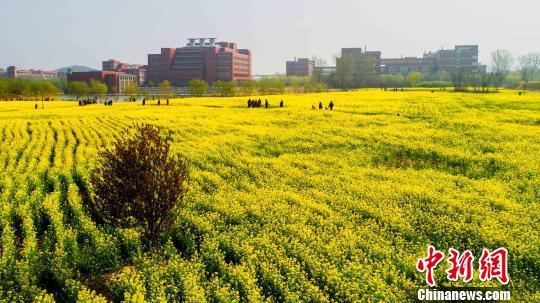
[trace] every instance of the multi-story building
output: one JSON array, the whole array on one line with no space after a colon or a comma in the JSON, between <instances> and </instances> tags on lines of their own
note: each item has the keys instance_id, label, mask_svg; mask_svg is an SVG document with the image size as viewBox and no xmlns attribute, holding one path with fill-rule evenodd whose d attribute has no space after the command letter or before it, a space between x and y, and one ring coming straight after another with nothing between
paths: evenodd
<instances>
[{"instance_id":1,"label":"multi-story building","mask_svg":"<svg viewBox=\"0 0 540 303\"><path fill-rule=\"evenodd\" d=\"M378 72L383 73L396 73L407 74L410 72L419 72L428 74L435 71L435 61L433 57L428 56L424 56L423 58L412 57L394 58L384 58L379 60L379 65L377 68Z\"/></svg>"},{"instance_id":2,"label":"multi-story building","mask_svg":"<svg viewBox=\"0 0 540 303\"><path fill-rule=\"evenodd\" d=\"M67 81L75 81L90 82L91 80L95 80L106 84L108 88L109 93L124 93L127 86L132 83L137 84L138 80L135 75L127 74L122 72L108 71L93 71L89 72L72 72L67 75Z\"/></svg>"},{"instance_id":3,"label":"multi-story building","mask_svg":"<svg viewBox=\"0 0 540 303\"><path fill-rule=\"evenodd\" d=\"M7 69L6 73L6 77L11 78L37 79L45 79L56 78L58 77L58 73L54 71L46 71L30 69L28 70L19 70L14 66L9 66Z\"/></svg>"},{"instance_id":4,"label":"multi-story building","mask_svg":"<svg viewBox=\"0 0 540 303\"><path fill-rule=\"evenodd\" d=\"M374 60L374 68L373 72L377 72L380 70L381 56L381 52L379 51L365 51L364 52L362 48L342 48L341 51L341 57L337 58L336 59L336 69L339 69L339 67L341 63L341 59L344 57L352 57L356 59L356 60L360 60L363 56L367 55L373 58Z\"/></svg>"},{"instance_id":5,"label":"multi-story building","mask_svg":"<svg viewBox=\"0 0 540 303\"><path fill-rule=\"evenodd\" d=\"M300 58L296 59L296 57L294 61L286 61L286 76L309 76L313 75L314 61L308 58Z\"/></svg>"},{"instance_id":6,"label":"multi-story building","mask_svg":"<svg viewBox=\"0 0 540 303\"><path fill-rule=\"evenodd\" d=\"M146 81L147 69L146 65L138 64L131 64L123 63L114 59L110 59L102 62L102 70L107 71L122 72L128 74L133 75L137 77L137 83L140 85L144 85Z\"/></svg>"},{"instance_id":7,"label":"multi-story building","mask_svg":"<svg viewBox=\"0 0 540 303\"><path fill-rule=\"evenodd\" d=\"M469 72L477 71L483 67L479 65L478 58L478 45L456 45L454 49L448 50L442 49L438 51L434 54L435 60L436 70L447 71L459 70Z\"/></svg>"},{"instance_id":8,"label":"multi-story building","mask_svg":"<svg viewBox=\"0 0 540 303\"><path fill-rule=\"evenodd\" d=\"M251 52L246 49L238 49L236 43L222 42L216 42L216 38L191 38L185 47L177 48L162 48L160 54L148 54L148 67L147 80L156 83L164 80L168 80L175 86L187 86L189 81L193 79L201 79L210 84L218 80L225 81L236 81L251 80Z\"/></svg>"},{"instance_id":9,"label":"multi-story building","mask_svg":"<svg viewBox=\"0 0 540 303\"><path fill-rule=\"evenodd\" d=\"M381 51L364 51L360 48L342 48L342 57L347 55L358 56L365 54L371 56L374 60L376 73L396 73L407 74L410 72L419 72L427 74L443 71L450 72L458 70L468 72L485 71L486 65L480 65L478 61L478 45L457 45L451 50L442 49L435 52L426 53L421 57L382 58ZM339 64L339 57L337 61Z\"/></svg>"}]
</instances>

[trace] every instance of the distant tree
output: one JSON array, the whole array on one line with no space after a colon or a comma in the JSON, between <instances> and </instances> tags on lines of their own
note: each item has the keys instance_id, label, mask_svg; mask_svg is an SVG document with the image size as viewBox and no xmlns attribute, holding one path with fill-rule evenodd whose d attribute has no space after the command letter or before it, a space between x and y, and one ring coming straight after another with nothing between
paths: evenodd
<instances>
[{"instance_id":1,"label":"distant tree","mask_svg":"<svg viewBox=\"0 0 540 303\"><path fill-rule=\"evenodd\" d=\"M403 75L399 73L394 73L396 74L390 75L392 76L391 80L392 86L396 87L400 87L404 85L405 83L405 79Z\"/></svg>"},{"instance_id":2,"label":"distant tree","mask_svg":"<svg viewBox=\"0 0 540 303\"><path fill-rule=\"evenodd\" d=\"M149 99L151 96L149 91L145 89L140 89L140 92L141 96L145 99Z\"/></svg>"},{"instance_id":3,"label":"distant tree","mask_svg":"<svg viewBox=\"0 0 540 303\"><path fill-rule=\"evenodd\" d=\"M488 73L485 70L478 73L481 88L482 92L490 91L489 90L489 88L491 85L493 77L492 73Z\"/></svg>"},{"instance_id":4,"label":"distant tree","mask_svg":"<svg viewBox=\"0 0 540 303\"><path fill-rule=\"evenodd\" d=\"M159 85L160 92L164 99L165 98L170 98L172 95L172 87L171 83L167 80L163 80Z\"/></svg>"},{"instance_id":5,"label":"distant tree","mask_svg":"<svg viewBox=\"0 0 540 303\"><path fill-rule=\"evenodd\" d=\"M451 73L452 81L453 86L455 91L459 91L463 92L468 90L469 86L471 83L471 74L463 71L461 70L456 70Z\"/></svg>"},{"instance_id":6,"label":"distant tree","mask_svg":"<svg viewBox=\"0 0 540 303\"><path fill-rule=\"evenodd\" d=\"M540 65L540 53L531 52L519 57L518 62L519 60L519 71L523 85L523 90L526 91L526 87L532 77L539 71Z\"/></svg>"},{"instance_id":7,"label":"distant tree","mask_svg":"<svg viewBox=\"0 0 540 303\"><path fill-rule=\"evenodd\" d=\"M137 99L139 97L140 93L140 88L138 84L136 83L130 83L126 86L125 91L125 93L131 98Z\"/></svg>"},{"instance_id":8,"label":"distant tree","mask_svg":"<svg viewBox=\"0 0 540 303\"><path fill-rule=\"evenodd\" d=\"M101 98L107 94L108 89L107 85L101 82L92 79L91 81L90 79L90 83L88 86L88 90L89 94L94 96L98 98Z\"/></svg>"},{"instance_id":9,"label":"distant tree","mask_svg":"<svg viewBox=\"0 0 540 303\"><path fill-rule=\"evenodd\" d=\"M256 84L255 82L251 80L246 80L248 81L244 81L240 82L240 89L243 95L253 95L256 89Z\"/></svg>"},{"instance_id":10,"label":"distant tree","mask_svg":"<svg viewBox=\"0 0 540 303\"><path fill-rule=\"evenodd\" d=\"M423 75L419 72L410 72L407 76L407 81L411 87L416 87Z\"/></svg>"},{"instance_id":11,"label":"distant tree","mask_svg":"<svg viewBox=\"0 0 540 303\"><path fill-rule=\"evenodd\" d=\"M451 74L446 71L438 71L431 76L432 80L439 81L451 81Z\"/></svg>"},{"instance_id":12,"label":"distant tree","mask_svg":"<svg viewBox=\"0 0 540 303\"><path fill-rule=\"evenodd\" d=\"M39 97L43 95L43 87L40 82L31 82L29 86L29 91L34 100L39 100Z\"/></svg>"},{"instance_id":13,"label":"distant tree","mask_svg":"<svg viewBox=\"0 0 540 303\"><path fill-rule=\"evenodd\" d=\"M354 74L355 86L364 87L368 87L371 78L374 74L375 65L375 61L373 57L369 55L365 54L361 54L357 59Z\"/></svg>"},{"instance_id":14,"label":"distant tree","mask_svg":"<svg viewBox=\"0 0 540 303\"><path fill-rule=\"evenodd\" d=\"M68 93L67 82L67 77L65 76L57 78L46 80L51 83L61 91L61 92Z\"/></svg>"},{"instance_id":15,"label":"distant tree","mask_svg":"<svg viewBox=\"0 0 540 303\"><path fill-rule=\"evenodd\" d=\"M355 74L357 71L358 62L355 56L349 54L343 55L345 56L335 58L336 66L336 79L339 86L343 89L350 88L354 86L355 78Z\"/></svg>"},{"instance_id":16,"label":"distant tree","mask_svg":"<svg viewBox=\"0 0 540 303\"><path fill-rule=\"evenodd\" d=\"M235 96L237 87L235 82L231 81L225 81L227 82L221 81L217 81L214 85L217 90L218 94L223 97L226 97Z\"/></svg>"},{"instance_id":17,"label":"distant tree","mask_svg":"<svg viewBox=\"0 0 540 303\"><path fill-rule=\"evenodd\" d=\"M513 58L511 53L506 50L499 49L491 53L491 70L493 74L493 81L496 91L498 91L508 73L509 73L513 63Z\"/></svg>"},{"instance_id":18,"label":"distant tree","mask_svg":"<svg viewBox=\"0 0 540 303\"><path fill-rule=\"evenodd\" d=\"M43 91L44 97L49 98L57 96L60 92L60 89L50 82L44 82L43 85Z\"/></svg>"},{"instance_id":19,"label":"distant tree","mask_svg":"<svg viewBox=\"0 0 540 303\"><path fill-rule=\"evenodd\" d=\"M2 79L0 79L0 100L5 99L7 99L8 93L8 83Z\"/></svg>"},{"instance_id":20,"label":"distant tree","mask_svg":"<svg viewBox=\"0 0 540 303\"><path fill-rule=\"evenodd\" d=\"M312 76L313 80L317 83L322 83L323 69L326 65L326 61L323 58L315 56L312 56L311 60L313 64L313 69Z\"/></svg>"},{"instance_id":21,"label":"distant tree","mask_svg":"<svg viewBox=\"0 0 540 303\"><path fill-rule=\"evenodd\" d=\"M41 100L42 110L44 107L44 99L49 99L58 95L60 91L57 87L50 82L46 81L42 81L39 85L40 85L39 94L41 98Z\"/></svg>"},{"instance_id":22,"label":"distant tree","mask_svg":"<svg viewBox=\"0 0 540 303\"><path fill-rule=\"evenodd\" d=\"M207 83L203 80L197 79L192 79L189 83L189 92L191 96L197 96L197 97L205 95L208 91L209 87Z\"/></svg>"},{"instance_id":23,"label":"distant tree","mask_svg":"<svg viewBox=\"0 0 540 303\"><path fill-rule=\"evenodd\" d=\"M149 244L155 247L159 242L160 233L169 231L178 215L183 198L187 190L187 173L184 160L181 156L175 156L171 154L169 139L160 135L160 128L149 124L143 124L122 130L118 139L110 148L100 151L97 166L91 180L95 196L90 202L90 209L97 220L106 224L122 228L140 228Z\"/></svg>"},{"instance_id":24,"label":"distant tree","mask_svg":"<svg viewBox=\"0 0 540 303\"><path fill-rule=\"evenodd\" d=\"M71 81L69 82L68 83L68 93L76 97L78 102L81 97L86 96L89 92L89 87L87 83L82 81Z\"/></svg>"},{"instance_id":25,"label":"distant tree","mask_svg":"<svg viewBox=\"0 0 540 303\"><path fill-rule=\"evenodd\" d=\"M31 82L27 80L21 79L8 79L9 83L9 95L14 96L19 99L22 99L28 96L32 95L31 88Z\"/></svg>"}]
</instances>

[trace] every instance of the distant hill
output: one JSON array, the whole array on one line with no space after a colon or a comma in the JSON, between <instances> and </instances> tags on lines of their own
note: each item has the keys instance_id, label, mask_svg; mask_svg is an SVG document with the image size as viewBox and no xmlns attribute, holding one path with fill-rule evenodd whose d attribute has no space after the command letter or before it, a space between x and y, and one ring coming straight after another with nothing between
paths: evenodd
<instances>
[{"instance_id":1,"label":"distant hill","mask_svg":"<svg viewBox=\"0 0 540 303\"><path fill-rule=\"evenodd\" d=\"M97 71L99 70L89 67L85 66L73 65L74 66L70 66L57 69L56 72L60 72L67 73L67 72L70 68L72 72L84 72L93 71Z\"/></svg>"}]
</instances>

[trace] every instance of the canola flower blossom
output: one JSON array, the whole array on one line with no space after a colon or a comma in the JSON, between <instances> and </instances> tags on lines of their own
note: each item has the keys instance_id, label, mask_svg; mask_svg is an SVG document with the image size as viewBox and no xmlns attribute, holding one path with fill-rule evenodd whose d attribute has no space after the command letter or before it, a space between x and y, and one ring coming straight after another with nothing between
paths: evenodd
<instances>
[{"instance_id":1,"label":"canola flower blossom","mask_svg":"<svg viewBox=\"0 0 540 303\"><path fill-rule=\"evenodd\" d=\"M243 302L403 302L413 300L417 289L425 285L424 277L415 266L430 244L443 250L453 248L480 256L484 248L507 247L509 277L514 301L540 301L540 221L540 94L530 93L520 96L507 90L499 94L474 94L420 91L391 92L364 90L355 92L265 96L271 108L246 108L247 97L176 99L158 107L154 99L145 103L115 103L111 108L100 105L79 106L74 102L45 102L45 109L34 109L33 102L0 102L0 301L43 302ZM93 194L88 182L98 149L111 143L121 128L143 121L159 125L171 136L173 149L187 158L190 180L186 205L171 235L164 235L164 242L158 253L144 253L139 231L104 228L93 222L83 203ZM480 281L477 271L470 284L448 281L444 270L435 272L435 279L444 286L497 286L496 281ZM333 100L334 110L311 109L321 101L326 105Z\"/></svg>"}]
</instances>

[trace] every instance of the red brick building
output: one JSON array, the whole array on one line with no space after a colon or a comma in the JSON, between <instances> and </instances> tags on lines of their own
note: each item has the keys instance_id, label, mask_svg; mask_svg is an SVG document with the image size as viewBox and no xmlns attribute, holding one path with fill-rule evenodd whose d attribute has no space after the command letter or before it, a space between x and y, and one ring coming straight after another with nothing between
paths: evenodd
<instances>
[{"instance_id":1,"label":"red brick building","mask_svg":"<svg viewBox=\"0 0 540 303\"><path fill-rule=\"evenodd\" d=\"M93 71L91 72L74 72L67 75L67 80L71 82L72 81L90 82L91 80L95 80L106 84L110 93L123 93L128 84L138 82L137 76L121 72L101 71Z\"/></svg>"},{"instance_id":2,"label":"red brick building","mask_svg":"<svg viewBox=\"0 0 540 303\"><path fill-rule=\"evenodd\" d=\"M102 71L109 71L122 72L127 74L131 74L137 76L139 86L140 85L144 85L146 81L147 67L141 64L131 64L123 63L114 59L110 59L102 62Z\"/></svg>"},{"instance_id":3,"label":"red brick building","mask_svg":"<svg viewBox=\"0 0 540 303\"><path fill-rule=\"evenodd\" d=\"M218 80L225 81L238 81L251 80L251 52L246 49L238 49L236 43L220 42L215 42L216 38L191 38L185 47L177 48L162 48L160 54L148 54L148 63L147 80L156 83L164 80L168 80L175 86L187 86L189 81L193 79L201 79L211 84Z\"/></svg>"}]
</instances>

